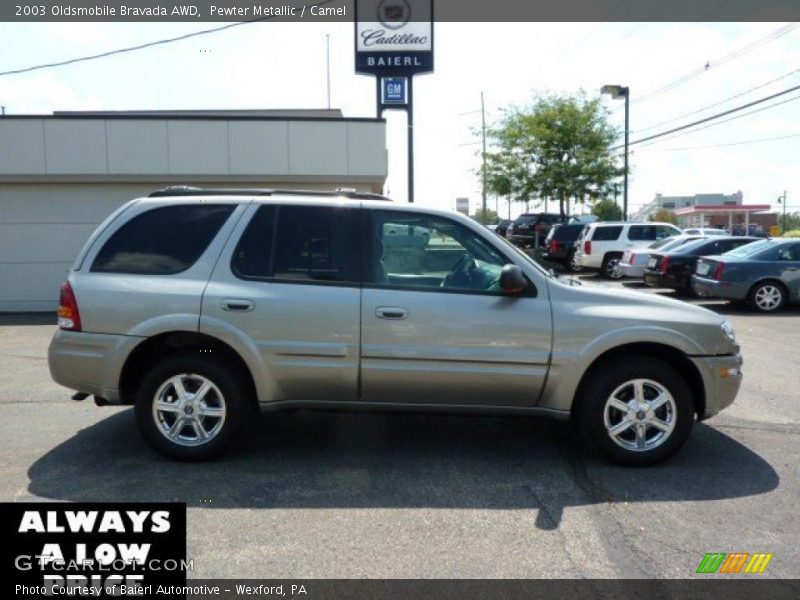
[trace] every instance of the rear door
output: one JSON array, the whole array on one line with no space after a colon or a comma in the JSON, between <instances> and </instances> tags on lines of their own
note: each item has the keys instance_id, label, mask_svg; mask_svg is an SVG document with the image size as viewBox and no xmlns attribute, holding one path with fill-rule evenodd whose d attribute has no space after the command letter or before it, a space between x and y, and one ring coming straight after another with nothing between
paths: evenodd
<instances>
[{"instance_id":1,"label":"rear door","mask_svg":"<svg viewBox=\"0 0 800 600\"><path fill-rule=\"evenodd\" d=\"M524 297L508 297L499 292L499 272L510 259L469 227L449 218L395 210L365 210L365 248L362 328L361 388L363 401L409 404L535 406L546 377L550 354L552 322L546 288ZM430 240L424 245L386 233L399 225L418 225L430 230Z\"/></svg>"},{"instance_id":2,"label":"rear door","mask_svg":"<svg viewBox=\"0 0 800 600\"><path fill-rule=\"evenodd\" d=\"M284 204L253 204L220 258L203 298L201 330L225 340L232 338L257 354L260 367L258 388L270 391L260 401L287 400L324 400L351 401L357 399L360 321L358 205L318 206L288 202Z\"/></svg>"},{"instance_id":3,"label":"rear door","mask_svg":"<svg viewBox=\"0 0 800 600\"><path fill-rule=\"evenodd\" d=\"M780 269L780 276L782 281L788 286L791 301L795 301L800 300L800 242L785 246L781 249L778 255L778 262Z\"/></svg>"}]
</instances>

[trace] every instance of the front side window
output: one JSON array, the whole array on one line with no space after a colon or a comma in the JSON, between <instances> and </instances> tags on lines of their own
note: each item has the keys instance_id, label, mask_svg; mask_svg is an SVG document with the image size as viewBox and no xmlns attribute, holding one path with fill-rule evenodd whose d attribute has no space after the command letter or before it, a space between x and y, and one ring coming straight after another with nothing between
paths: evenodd
<instances>
[{"instance_id":1,"label":"front side window","mask_svg":"<svg viewBox=\"0 0 800 600\"><path fill-rule=\"evenodd\" d=\"M230 266L237 276L247 279L266 279L282 281L351 283L358 282L358 239L353 209L343 207L283 206L263 205L254 215L237 246Z\"/></svg>"},{"instance_id":2,"label":"front side window","mask_svg":"<svg viewBox=\"0 0 800 600\"><path fill-rule=\"evenodd\" d=\"M796 244L781 248L778 254L778 261L800 261L800 244Z\"/></svg>"},{"instance_id":3,"label":"front side window","mask_svg":"<svg viewBox=\"0 0 800 600\"><path fill-rule=\"evenodd\" d=\"M115 232L98 253L91 268L91 272L159 275L174 274L187 270L199 259L235 208L231 205L198 204L160 207L149 210L134 217Z\"/></svg>"},{"instance_id":4,"label":"front side window","mask_svg":"<svg viewBox=\"0 0 800 600\"><path fill-rule=\"evenodd\" d=\"M445 218L394 211L374 211L369 222L370 259L366 269L365 282L381 286L413 289L486 293L500 293L499 279L503 266L509 262L505 256L478 235L463 225Z\"/></svg>"}]
</instances>

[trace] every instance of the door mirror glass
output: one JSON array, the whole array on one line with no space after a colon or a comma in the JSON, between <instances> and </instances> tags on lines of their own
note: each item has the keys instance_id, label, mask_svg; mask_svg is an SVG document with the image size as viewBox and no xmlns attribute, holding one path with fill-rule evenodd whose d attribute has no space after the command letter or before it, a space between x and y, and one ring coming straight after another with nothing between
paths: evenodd
<instances>
[{"instance_id":1,"label":"door mirror glass","mask_svg":"<svg viewBox=\"0 0 800 600\"><path fill-rule=\"evenodd\" d=\"M500 277L500 288L505 294L512 295L516 295L524 293L529 288L530 283L518 265L510 264L506 264L502 269Z\"/></svg>"}]
</instances>

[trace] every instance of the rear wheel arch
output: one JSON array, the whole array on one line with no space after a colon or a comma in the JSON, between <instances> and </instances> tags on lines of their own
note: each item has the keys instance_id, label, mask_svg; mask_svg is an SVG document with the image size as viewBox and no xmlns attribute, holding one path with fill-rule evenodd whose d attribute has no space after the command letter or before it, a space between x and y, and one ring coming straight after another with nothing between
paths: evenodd
<instances>
[{"instance_id":1,"label":"rear wheel arch","mask_svg":"<svg viewBox=\"0 0 800 600\"><path fill-rule=\"evenodd\" d=\"M784 303L789 302L790 300L790 291L783 281L777 278L771 277L767 277L752 284L748 290L747 295L747 301L750 301L756 289L761 286L767 284L772 284L781 289L784 294Z\"/></svg>"},{"instance_id":2,"label":"rear wheel arch","mask_svg":"<svg viewBox=\"0 0 800 600\"><path fill-rule=\"evenodd\" d=\"M663 361L681 374L690 390L696 414L702 416L705 412L706 403L705 390L702 376L699 370L683 351L667 344L644 342L621 345L605 351L594 359L584 372L576 389L572 404L572 415L584 390L591 379L592 375L615 361L628 360L633 360L644 355Z\"/></svg>"},{"instance_id":3,"label":"rear wheel arch","mask_svg":"<svg viewBox=\"0 0 800 600\"><path fill-rule=\"evenodd\" d=\"M217 356L243 377L253 403L257 405L257 393L252 373L243 359L232 347L215 337L196 332L186 331L173 331L163 333L150 337L138 344L126 359L120 374L119 385L120 398L123 404L133 404L139 385L146 373L166 357L178 354L189 354L193 352L206 356Z\"/></svg>"}]
</instances>

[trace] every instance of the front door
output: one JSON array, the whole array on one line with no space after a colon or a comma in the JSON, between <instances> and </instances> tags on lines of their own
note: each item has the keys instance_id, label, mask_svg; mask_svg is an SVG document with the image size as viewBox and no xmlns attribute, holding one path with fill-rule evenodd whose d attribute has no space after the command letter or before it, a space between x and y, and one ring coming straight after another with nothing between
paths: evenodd
<instances>
[{"instance_id":1,"label":"front door","mask_svg":"<svg viewBox=\"0 0 800 600\"><path fill-rule=\"evenodd\" d=\"M362 307L361 397L363 401L411 404L523 406L535 406L544 383L550 355L552 323L547 291L543 286L524 297L505 296L498 287L501 268L512 260L470 228L448 217L437 217L401 210L365 210L364 238L366 242Z\"/></svg>"}]
</instances>

